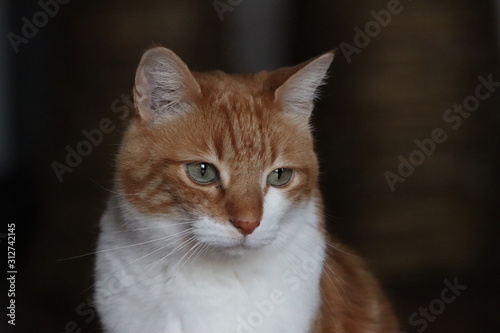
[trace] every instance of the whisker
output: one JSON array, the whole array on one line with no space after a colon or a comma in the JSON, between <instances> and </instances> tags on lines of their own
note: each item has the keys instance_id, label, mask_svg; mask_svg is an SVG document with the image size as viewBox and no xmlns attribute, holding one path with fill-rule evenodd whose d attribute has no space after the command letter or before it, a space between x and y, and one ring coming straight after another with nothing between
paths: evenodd
<instances>
[{"instance_id":1,"label":"whisker","mask_svg":"<svg viewBox=\"0 0 500 333\"><path fill-rule=\"evenodd\" d=\"M171 235L163 237L153 240L151 240L139 243L127 245L114 248L110 248L92 252L84 254L66 258L58 259L55 261L66 261L76 259L93 255L100 253L101 253L129 248L147 244L161 241L169 237L171 237Z\"/></svg>"},{"instance_id":2,"label":"whisker","mask_svg":"<svg viewBox=\"0 0 500 333\"><path fill-rule=\"evenodd\" d=\"M136 262L153 254L162 250L163 250L171 245L171 243L167 243L159 248L142 256L141 257L136 259L131 262L127 263L128 264L124 266L126 267ZM188 229L174 235L169 235L171 236L167 239L164 240L167 240L176 239L189 233L190 231L191 233L191 229ZM157 245L153 245L150 249L154 249L156 246Z\"/></svg>"},{"instance_id":3,"label":"whisker","mask_svg":"<svg viewBox=\"0 0 500 333\"><path fill-rule=\"evenodd\" d=\"M147 270L147 271L143 273L143 275L147 274L149 272L155 267L168 257L174 254L179 251L190 244L188 243L193 240L195 237L196 236L191 236L188 240L180 244L170 252L166 255L160 259L156 261L152 264L150 266Z\"/></svg>"},{"instance_id":4,"label":"whisker","mask_svg":"<svg viewBox=\"0 0 500 333\"><path fill-rule=\"evenodd\" d=\"M189 260L196 252L198 248L202 245L201 243L197 243L192 247L191 247L177 263L174 267L173 269L174 269L181 263L183 264L178 268L174 274L171 274L174 276L178 274L184 266ZM192 250L192 253L183 261L183 260ZM196 242L195 239L192 239L192 241L190 243Z\"/></svg>"},{"instance_id":5,"label":"whisker","mask_svg":"<svg viewBox=\"0 0 500 333\"><path fill-rule=\"evenodd\" d=\"M209 246L209 245L205 243L201 249L196 255L193 259L194 260L196 260L199 256L201 254L206 251Z\"/></svg>"},{"instance_id":6,"label":"whisker","mask_svg":"<svg viewBox=\"0 0 500 333\"><path fill-rule=\"evenodd\" d=\"M182 225L187 225L192 224L192 221L188 221L184 222L180 222L171 224L170 223L163 225L153 226L138 228L127 229L118 231L114 231L115 234L120 233L130 232L146 230L155 229L167 229L168 227L172 227Z\"/></svg>"},{"instance_id":7,"label":"whisker","mask_svg":"<svg viewBox=\"0 0 500 333\"><path fill-rule=\"evenodd\" d=\"M327 240L326 244L328 247L336 251L353 257L362 259L366 259L366 258L340 249L341 244L339 243L333 243L333 244L328 241ZM339 246L334 246L337 245Z\"/></svg>"},{"instance_id":8,"label":"whisker","mask_svg":"<svg viewBox=\"0 0 500 333\"><path fill-rule=\"evenodd\" d=\"M130 194L119 192L116 191L108 188L100 184L93 179L91 178L88 179L103 190L112 194L114 194L124 196L137 196L140 194L138 193L130 193Z\"/></svg>"},{"instance_id":9,"label":"whisker","mask_svg":"<svg viewBox=\"0 0 500 333\"><path fill-rule=\"evenodd\" d=\"M123 267L127 267L132 264L154 253L162 250L168 247L171 243L169 243L165 245L154 251L150 252L143 256L132 261L128 263ZM177 237L182 236L189 232L190 232L190 228L189 230L185 230L181 232L174 235L169 235L165 240ZM87 291L93 287L94 287L96 283L94 283L79 293L81 294L85 293ZM153 246L148 248L148 251L155 248L156 246L157 245L153 245Z\"/></svg>"},{"instance_id":10,"label":"whisker","mask_svg":"<svg viewBox=\"0 0 500 333\"><path fill-rule=\"evenodd\" d=\"M96 185L101 188L101 189L113 194L120 194L116 192L98 183L98 182L91 178L89 178L90 181Z\"/></svg>"},{"instance_id":11,"label":"whisker","mask_svg":"<svg viewBox=\"0 0 500 333\"><path fill-rule=\"evenodd\" d=\"M323 271L328 279L329 279L330 283L332 286L336 291L342 301L347 308L347 309L351 311L351 303L349 303L345 300L349 300L349 297L347 297L347 293L345 289L346 285L350 287L328 264L328 262L325 262L323 266ZM336 281L336 283L332 280L328 271L331 273Z\"/></svg>"}]
</instances>

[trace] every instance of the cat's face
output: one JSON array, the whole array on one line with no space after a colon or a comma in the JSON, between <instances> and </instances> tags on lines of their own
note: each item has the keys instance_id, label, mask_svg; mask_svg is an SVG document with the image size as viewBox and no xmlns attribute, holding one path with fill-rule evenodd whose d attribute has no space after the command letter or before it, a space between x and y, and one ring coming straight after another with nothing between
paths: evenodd
<instances>
[{"instance_id":1,"label":"cat's face","mask_svg":"<svg viewBox=\"0 0 500 333\"><path fill-rule=\"evenodd\" d=\"M308 121L315 90L319 85L332 58L331 54L295 68L253 75L230 76L219 72L201 74L193 73L170 51L163 49L153 49L146 53L138 69L135 91L137 113L125 135L118 159L117 182L126 207L138 217L149 237L163 237L174 246L196 247L232 255L242 254L251 249L258 249L291 237L300 224L300 212L315 210L317 167Z\"/></svg>"}]
</instances>

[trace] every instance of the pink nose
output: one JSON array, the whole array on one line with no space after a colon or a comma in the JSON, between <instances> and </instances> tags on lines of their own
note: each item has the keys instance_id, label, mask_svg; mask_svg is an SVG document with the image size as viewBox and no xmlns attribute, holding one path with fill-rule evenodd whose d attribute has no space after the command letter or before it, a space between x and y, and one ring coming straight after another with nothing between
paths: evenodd
<instances>
[{"instance_id":1,"label":"pink nose","mask_svg":"<svg viewBox=\"0 0 500 333\"><path fill-rule=\"evenodd\" d=\"M241 234L246 235L244 236L251 234L260 224L260 222L256 222L238 221L231 221L232 224L239 230Z\"/></svg>"}]
</instances>

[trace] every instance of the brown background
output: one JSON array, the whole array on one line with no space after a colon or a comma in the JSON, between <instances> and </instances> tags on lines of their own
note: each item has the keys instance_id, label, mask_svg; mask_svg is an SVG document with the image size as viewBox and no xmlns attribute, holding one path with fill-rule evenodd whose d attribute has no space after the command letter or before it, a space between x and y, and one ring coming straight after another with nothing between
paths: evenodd
<instances>
[{"instance_id":1,"label":"brown background","mask_svg":"<svg viewBox=\"0 0 500 333\"><path fill-rule=\"evenodd\" d=\"M330 230L359 250L380 277L407 332L416 332L424 326L409 323L411 314L440 296L446 278L469 287L425 328L424 332L500 332L499 187L500 91L494 93L454 131L442 118L444 111L473 94L480 75L500 82L496 7L493 1L455 0L401 1L401 13L392 16L389 24L371 38L370 43L348 59L340 50L332 68L330 78L315 111L314 121ZM221 1L237 4L220 19L212 1L151 1L112 0L106 1L72 1L60 6L58 13L15 54L7 38L3 38L4 53L2 75L8 84L4 91L8 97L4 114L8 115L10 136L6 142L11 151L8 166L1 174L4 197L3 222L17 224L17 258L18 264L16 332L89 332L101 331L90 307L91 297L93 256L63 261L59 260L93 251L98 231L97 223L104 206L113 168L113 160L124 124L111 105L124 106L120 99L131 92L135 69L143 51L154 44L172 48L194 71L221 69L230 72L270 69L299 62L346 43L355 46L356 31L374 19L370 12L386 9L388 1ZM392 193L383 176L385 171L397 172L399 154L407 158L417 147L413 141L427 139L434 128L443 128L449 139L437 145L435 151ZM95 129L107 117L117 129L103 136L102 142L59 182L52 169L53 160L64 163L67 145L74 148L85 138L81 131ZM4 29L20 34L23 15L30 19L40 8L36 1L11 1L6 5Z\"/></svg>"}]
</instances>

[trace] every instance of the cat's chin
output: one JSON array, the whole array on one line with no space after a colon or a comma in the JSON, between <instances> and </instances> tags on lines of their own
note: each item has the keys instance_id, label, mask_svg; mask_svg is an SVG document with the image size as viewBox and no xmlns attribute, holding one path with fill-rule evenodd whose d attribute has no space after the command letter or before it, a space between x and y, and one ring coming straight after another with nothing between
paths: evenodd
<instances>
[{"instance_id":1,"label":"cat's chin","mask_svg":"<svg viewBox=\"0 0 500 333\"><path fill-rule=\"evenodd\" d=\"M218 254L222 254L231 257L239 257L247 255L251 253L254 253L260 250L264 249L270 245L268 244L261 244L257 245L253 244L249 244L246 242L237 245L229 246L220 246L215 248Z\"/></svg>"},{"instance_id":2,"label":"cat's chin","mask_svg":"<svg viewBox=\"0 0 500 333\"><path fill-rule=\"evenodd\" d=\"M250 250L242 246L233 246L235 247L221 248L220 247L220 252L224 254L225 255L232 257L239 257L243 256L250 251Z\"/></svg>"}]
</instances>

